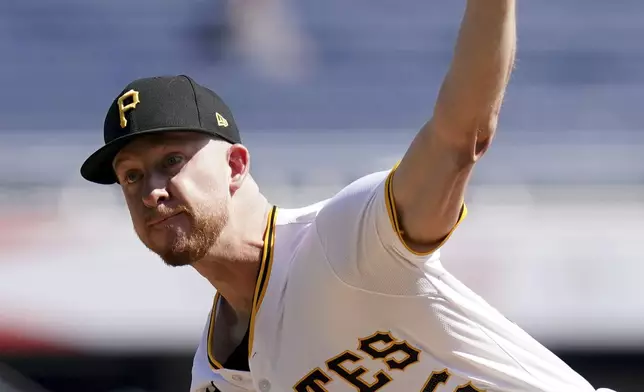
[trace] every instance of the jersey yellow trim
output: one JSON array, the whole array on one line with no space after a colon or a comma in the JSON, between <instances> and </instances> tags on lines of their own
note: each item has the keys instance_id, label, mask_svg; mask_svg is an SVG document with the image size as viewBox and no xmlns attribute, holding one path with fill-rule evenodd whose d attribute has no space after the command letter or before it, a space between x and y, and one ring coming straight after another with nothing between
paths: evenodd
<instances>
[{"instance_id":1,"label":"jersey yellow trim","mask_svg":"<svg viewBox=\"0 0 644 392\"><path fill-rule=\"evenodd\" d=\"M264 245L262 250L260 267L253 299L253 308L251 311L251 318L249 326L249 354L252 350L254 319L255 314L261 305L263 299L270 275L270 269L272 265L272 255L275 233L275 221L277 210L275 206L270 211L264 236ZM209 364L213 370L224 369L223 365L214 358L213 346L214 332L217 308L221 295L217 292L214 299L209 322L207 338L207 355Z\"/></svg>"},{"instance_id":2,"label":"jersey yellow trim","mask_svg":"<svg viewBox=\"0 0 644 392\"><path fill-rule=\"evenodd\" d=\"M214 298L213 304L210 317L208 329L207 342L207 355L210 366L214 370L222 369L223 367L215 358L213 351L213 340L215 321L216 320L217 306L220 298L220 294L221 293L217 292Z\"/></svg>"},{"instance_id":3,"label":"jersey yellow trim","mask_svg":"<svg viewBox=\"0 0 644 392\"><path fill-rule=\"evenodd\" d=\"M254 335L255 319L264 298L270 277L273 259L273 254L275 238L275 225L277 213L277 207L274 206L269 214L264 240L263 255L253 299L253 306L251 313L249 331L249 335L248 354L250 359L252 353Z\"/></svg>"},{"instance_id":4,"label":"jersey yellow trim","mask_svg":"<svg viewBox=\"0 0 644 392\"><path fill-rule=\"evenodd\" d=\"M396 233L399 240L408 251L417 256L427 256L431 254L441 247L451 236L458 226L467 215L467 207L463 202L458 220L448 234L444 237L442 241L440 242L429 251L423 252L418 252L412 249L407 243L404 238L403 231L400 227L393 192L393 181L392 181L394 173L398 166L398 163L396 163L387 177L385 184L385 202L390 222L395 233Z\"/></svg>"}]
</instances>

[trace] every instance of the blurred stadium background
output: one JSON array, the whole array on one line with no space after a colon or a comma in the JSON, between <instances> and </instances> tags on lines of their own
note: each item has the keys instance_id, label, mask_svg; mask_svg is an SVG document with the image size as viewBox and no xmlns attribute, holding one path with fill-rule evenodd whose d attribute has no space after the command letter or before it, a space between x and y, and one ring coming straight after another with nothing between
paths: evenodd
<instances>
[{"instance_id":1,"label":"blurred stadium background","mask_svg":"<svg viewBox=\"0 0 644 392\"><path fill-rule=\"evenodd\" d=\"M118 189L84 183L77 172L81 162L100 142L104 112L115 95L130 79L159 74L186 73L220 93L230 104L253 156L253 173L273 202L289 208L327 197L361 175L393 165L429 114L451 53L464 1L328 1L320 2L193 0L83 1L3 0L0 4L0 310L0 392L187 392L192 356L212 302L213 289L190 269L169 269L137 242ZM477 169L469 194L470 216L444 249L443 260L463 281L556 352L595 385L612 387L621 392L644 390L644 257L641 252L644 235L644 44L643 1L540 0L520 2L518 64L507 96L496 143Z\"/></svg>"}]
</instances>

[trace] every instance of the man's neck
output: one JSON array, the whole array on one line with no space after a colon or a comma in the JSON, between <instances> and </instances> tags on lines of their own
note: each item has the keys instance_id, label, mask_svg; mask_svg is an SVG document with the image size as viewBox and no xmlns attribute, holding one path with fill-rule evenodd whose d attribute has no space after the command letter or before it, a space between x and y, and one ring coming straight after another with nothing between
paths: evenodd
<instances>
[{"instance_id":1,"label":"man's neck","mask_svg":"<svg viewBox=\"0 0 644 392\"><path fill-rule=\"evenodd\" d=\"M261 262L266 224L271 206L264 198L262 202L255 211L247 213L245 221L237 221L239 225L231 225L223 230L216 246L218 250L212 254L197 262L193 263L193 267L213 285L235 311L240 319L244 319L250 317L257 278Z\"/></svg>"}]
</instances>

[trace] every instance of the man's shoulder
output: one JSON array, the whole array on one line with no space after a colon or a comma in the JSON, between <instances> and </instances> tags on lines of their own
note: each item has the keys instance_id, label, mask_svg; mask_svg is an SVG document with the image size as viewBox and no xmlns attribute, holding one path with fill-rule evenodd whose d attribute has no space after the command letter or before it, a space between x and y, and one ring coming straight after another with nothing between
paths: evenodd
<instances>
[{"instance_id":1,"label":"man's shoulder","mask_svg":"<svg viewBox=\"0 0 644 392\"><path fill-rule=\"evenodd\" d=\"M318 214L331 199L331 197L303 207L293 208L279 208L277 213L276 224L280 226L298 225L305 226L315 221Z\"/></svg>"},{"instance_id":2,"label":"man's shoulder","mask_svg":"<svg viewBox=\"0 0 644 392\"><path fill-rule=\"evenodd\" d=\"M354 234L358 236L360 231L358 226L364 223L362 217L365 211L378 194L382 194L384 200L384 187L389 171L368 174L353 181L328 198L303 207L295 208L278 208L276 220L277 243L280 249L297 249L302 250L303 243L316 243L306 241L307 238L318 238L322 243L322 247L326 248L330 242L337 245L348 241L352 243L357 239L346 237Z\"/></svg>"},{"instance_id":3,"label":"man's shoulder","mask_svg":"<svg viewBox=\"0 0 644 392\"><path fill-rule=\"evenodd\" d=\"M292 258L292 256L297 250L311 252L308 246L302 247L307 243L312 244L306 239L316 238L316 230L315 223L320 212L331 199L326 199L310 205L298 208L278 208L275 221L275 257L283 257Z\"/></svg>"},{"instance_id":4,"label":"man's shoulder","mask_svg":"<svg viewBox=\"0 0 644 392\"><path fill-rule=\"evenodd\" d=\"M325 208L343 199L360 197L363 194L369 194L385 182L390 171L377 171L358 178L350 182L338 190L335 194L331 195L327 198L303 207L286 209L280 208L277 224L289 224L296 223L305 224L312 223Z\"/></svg>"}]
</instances>

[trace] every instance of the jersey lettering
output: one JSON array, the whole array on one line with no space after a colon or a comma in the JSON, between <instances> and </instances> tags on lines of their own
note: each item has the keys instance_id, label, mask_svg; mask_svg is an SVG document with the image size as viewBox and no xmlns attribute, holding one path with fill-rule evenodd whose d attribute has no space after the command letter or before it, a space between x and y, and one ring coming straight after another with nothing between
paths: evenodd
<instances>
[{"instance_id":1,"label":"jersey lettering","mask_svg":"<svg viewBox=\"0 0 644 392\"><path fill-rule=\"evenodd\" d=\"M374 374L375 381L369 383L360 377L369 371L362 366L358 366L355 370L350 370L345 367L345 363L348 362L355 363L361 361L363 358L350 351L346 351L341 354L327 361L327 365L328 369L334 372L354 387L360 392L376 392L393 379L383 371L379 371Z\"/></svg>"},{"instance_id":2,"label":"jersey lettering","mask_svg":"<svg viewBox=\"0 0 644 392\"><path fill-rule=\"evenodd\" d=\"M450 379L450 375L447 369L445 369L439 372L435 371L431 374L423 388L420 392L437 392L438 385L444 384Z\"/></svg>"},{"instance_id":3,"label":"jersey lettering","mask_svg":"<svg viewBox=\"0 0 644 392\"><path fill-rule=\"evenodd\" d=\"M374 359L379 359L383 360L390 370L402 370L418 361L420 350L414 348L405 341L396 341L390 333L377 332L370 337L364 339L360 339L359 350L369 355ZM398 362L394 357L390 357L393 353L401 352L405 354L406 358ZM376 343L381 343L390 344L385 349L379 350L372 345Z\"/></svg>"},{"instance_id":4,"label":"jersey lettering","mask_svg":"<svg viewBox=\"0 0 644 392\"><path fill-rule=\"evenodd\" d=\"M421 351L403 340L398 340L389 332L379 331L370 336L359 339L358 351L367 355L375 360L381 360L390 371L403 371L410 366L420 361L420 355ZM326 361L327 371L334 373L342 380L348 383L359 392L376 392L395 379L388 372L380 370L369 376L369 370L360 364L364 358L352 351L347 350ZM335 379L320 368L315 368L300 380L292 389L297 392L329 392L324 386ZM434 371L418 392L443 392L438 388L446 383L451 376L448 370ZM485 392L476 388L470 382L455 388L454 392Z\"/></svg>"},{"instance_id":5,"label":"jersey lettering","mask_svg":"<svg viewBox=\"0 0 644 392\"><path fill-rule=\"evenodd\" d=\"M327 375L319 368L316 368L308 374L303 378L294 387L295 392L328 392L328 390L323 386L333 380Z\"/></svg>"},{"instance_id":6,"label":"jersey lettering","mask_svg":"<svg viewBox=\"0 0 644 392\"><path fill-rule=\"evenodd\" d=\"M475 387L469 382L468 384L457 387L458 388L454 391L457 392L484 392L484 390L479 389Z\"/></svg>"},{"instance_id":7,"label":"jersey lettering","mask_svg":"<svg viewBox=\"0 0 644 392\"><path fill-rule=\"evenodd\" d=\"M448 383L447 382L451 376L447 368L439 372L434 371L430 376L420 392L437 392L439 391L438 387L442 384ZM454 392L483 392L485 391L476 388L469 382L466 384L457 386Z\"/></svg>"}]
</instances>

